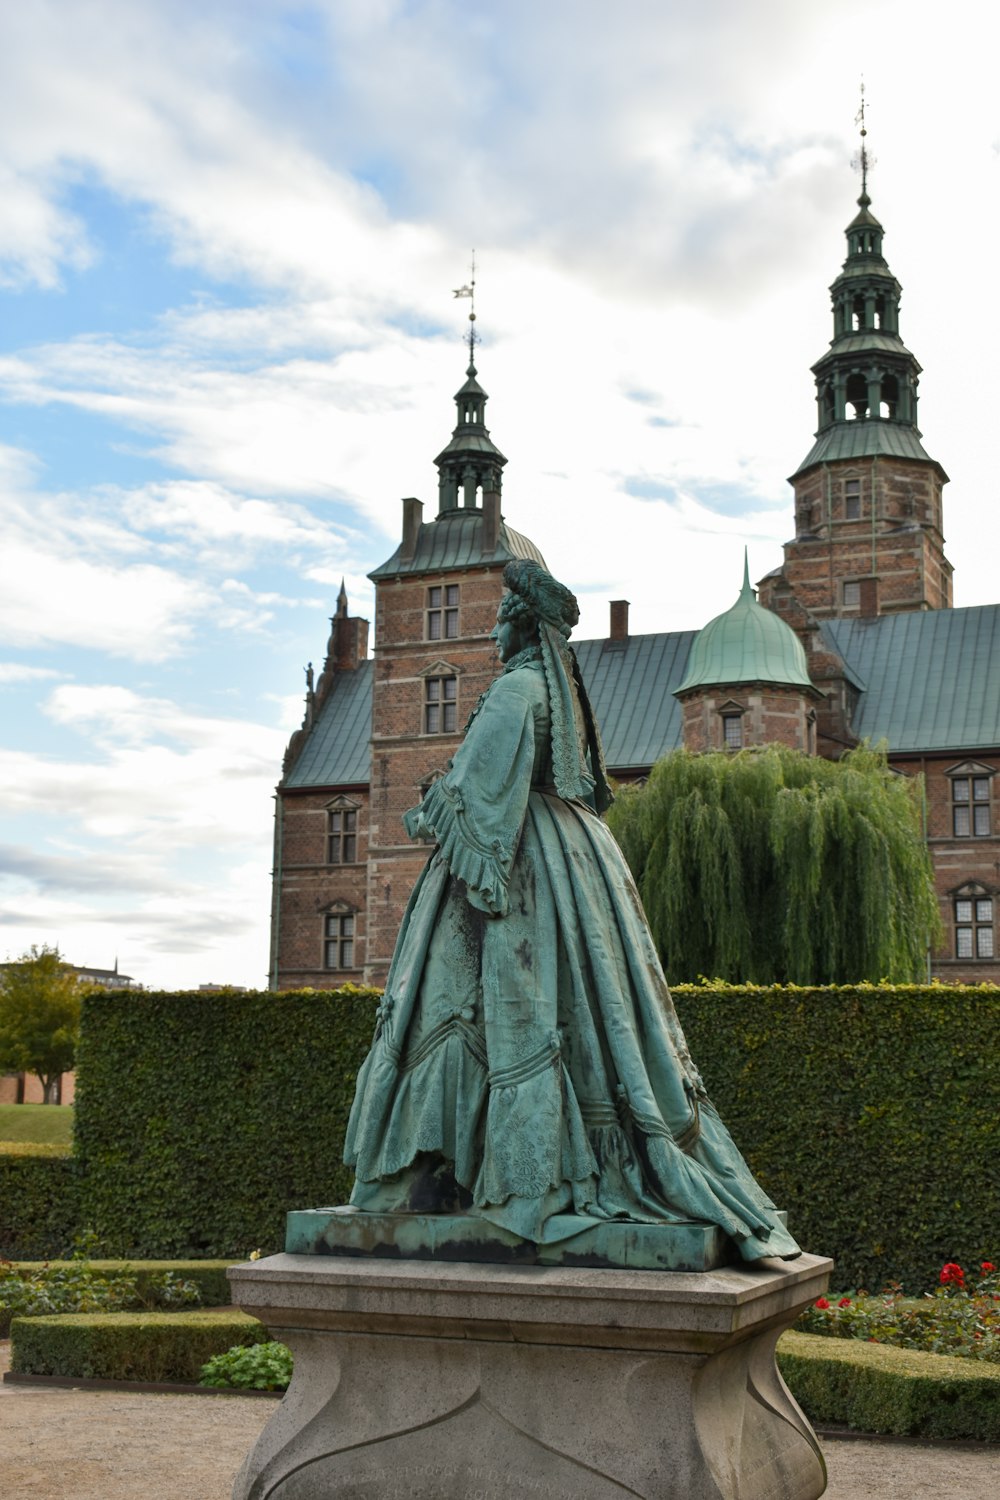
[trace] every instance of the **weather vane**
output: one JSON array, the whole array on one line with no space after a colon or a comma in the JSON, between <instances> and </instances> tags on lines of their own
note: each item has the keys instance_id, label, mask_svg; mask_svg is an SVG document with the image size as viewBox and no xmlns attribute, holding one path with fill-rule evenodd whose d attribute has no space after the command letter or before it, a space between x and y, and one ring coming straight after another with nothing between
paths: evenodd
<instances>
[{"instance_id":1,"label":"weather vane","mask_svg":"<svg viewBox=\"0 0 1000 1500\"><path fill-rule=\"evenodd\" d=\"M867 185L867 178L869 170L875 165L876 159L867 149L866 140L867 135L866 120L865 85L862 77L860 88L860 107L855 118L855 123L859 125L861 142L859 151L855 156L852 162L852 166L861 172L862 184L862 190L861 199L868 200Z\"/></svg>"},{"instance_id":2,"label":"weather vane","mask_svg":"<svg viewBox=\"0 0 1000 1500\"><path fill-rule=\"evenodd\" d=\"M452 292L455 298L462 298L467 297L471 299L471 305L469 317L470 326L467 336L469 351L469 373L474 374L474 345L480 341L475 329L476 316L474 299L475 295L475 252L473 248L470 273L470 281Z\"/></svg>"}]
</instances>

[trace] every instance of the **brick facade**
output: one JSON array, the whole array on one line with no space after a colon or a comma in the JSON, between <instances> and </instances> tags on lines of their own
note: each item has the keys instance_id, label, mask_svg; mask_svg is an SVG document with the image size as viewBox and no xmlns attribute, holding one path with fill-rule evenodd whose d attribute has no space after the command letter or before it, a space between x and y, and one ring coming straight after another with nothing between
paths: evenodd
<instances>
[{"instance_id":1,"label":"brick facade","mask_svg":"<svg viewBox=\"0 0 1000 1500\"><path fill-rule=\"evenodd\" d=\"M443 574L427 573L377 581L376 592L376 633L372 722L372 772L368 839L367 930L364 972L369 983L383 982L409 895L429 851L407 840L402 824L402 813L419 802L426 786L442 772L461 741L465 721L497 671L496 650L489 638L503 591L500 567L487 567ZM428 638L431 590L457 588L457 633L449 638ZM454 729L427 730L427 707L439 707L438 721L453 702ZM432 685L455 679L454 700L431 699Z\"/></svg>"},{"instance_id":2,"label":"brick facade","mask_svg":"<svg viewBox=\"0 0 1000 1500\"><path fill-rule=\"evenodd\" d=\"M683 743L685 748L695 752L744 748L776 743L810 754L815 753L815 710L812 695L796 687L776 684L740 683L691 689L682 695ZM726 743L726 720L735 721L736 732Z\"/></svg>"}]
</instances>

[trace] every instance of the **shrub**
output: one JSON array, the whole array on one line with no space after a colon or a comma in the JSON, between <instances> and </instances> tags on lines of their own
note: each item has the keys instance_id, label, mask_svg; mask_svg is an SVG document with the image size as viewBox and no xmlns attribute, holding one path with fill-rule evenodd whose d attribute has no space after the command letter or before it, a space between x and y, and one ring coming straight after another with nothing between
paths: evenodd
<instances>
[{"instance_id":1,"label":"shrub","mask_svg":"<svg viewBox=\"0 0 1000 1500\"><path fill-rule=\"evenodd\" d=\"M94 1379L197 1383L202 1366L212 1357L236 1344L267 1342L269 1334L259 1321L235 1310L162 1313L77 1314L14 1319L11 1327L12 1371L16 1373Z\"/></svg>"},{"instance_id":2,"label":"shrub","mask_svg":"<svg viewBox=\"0 0 1000 1500\"><path fill-rule=\"evenodd\" d=\"M222 1389L285 1390L290 1383L293 1366L292 1354L288 1347L279 1342L267 1342L248 1347L238 1346L210 1359L201 1370L200 1385Z\"/></svg>"},{"instance_id":3,"label":"shrub","mask_svg":"<svg viewBox=\"0 0 1000 1500\"><path fill-rule=\"evenodd\" d=\"M798 1319L796 1327L807 1333L873 1342L1000 1363L1000 1274L986 1261L979 1272L967 1276L959 1264L947 1263L940 1274L938 1289L920 1298L907 1298L898 1284L878 1296L861 1291L832 1300L822 1297Z\"/></svg>"},{"instance_id":4,"label":"shrub","mask_svg":"<svg viewBox=\"0 0 1000 1500\"><path fill-rule=\"evenodd\" d=\"M782 1376L812 1423L840 1423L863 1431L939 1439L1000 1440L1000 1368L968 1360L798 1333L785 1333L778 1343L777 1359Z\"/></svg>"},{"instance_id":5,"label":"shrub","mask_svg":"<svg viewBox=\"0 0 1000 1500\"><path fill-rule=\"evenodd\" d=\"M201 1290L197 1282L178 1273L177 1268L149 1268L142 1273L123 1263L109 1262L97 1267L81 1259L54 1263L19 1265L0 1260L0 1336L6 1335L13 1317L69 1313L115 1312L120 1310L193 1307L202 1301Z\"/></svg>"},{"instance_id":6,"label":"shrub","mask_svg":"<svg viewBox=\"0 0 1000 1500\"><path fill-rule=\"evenodd\" d=\"M995 1064L996 1033L1000 1022L1000 990L990 986L853 986L818 988L735 986L708 983L673 988L681 1024L710 1094L754 1173L781 1208L788 1209L790 1230L807 1250L835 1257L834 1287L880 1290L892 1280L914 1288L932 1284L945 1260L975 1265L989 1258L1000 1216L1000 1175L989 1166L1000 1158L1000 1073Z\"/></svg>"},{"instance_id":7,"label":"shrub","mask_svg":"<svg viewBox=\"0 0 1000 1500\"><path fill-rule=\"evenodd\" d=\"M71 1244L79 1220L79 1179L69 1146L0 1141L0 1256L27 1259L63 1254Z\"/></svg>"},{"instance_id":8,"label":"shrub","mask_svg":"<svg viewBox=\"0 0 1000 1500\"><path fill-rule=\"evenodd\" d=\"M85 998L77 1070L76 1139L83 1184L83 1214L109 1254L151 1257L219 1257L243 1254L248 1244L268 1251L283 1248L285 1213L292 1208L345 1201L353 1178L341 1163L342 1143L357 1071L372 1039L376 992L349 988L341 991L243 994L94 994Z\"/></svg>"}]
</instances>

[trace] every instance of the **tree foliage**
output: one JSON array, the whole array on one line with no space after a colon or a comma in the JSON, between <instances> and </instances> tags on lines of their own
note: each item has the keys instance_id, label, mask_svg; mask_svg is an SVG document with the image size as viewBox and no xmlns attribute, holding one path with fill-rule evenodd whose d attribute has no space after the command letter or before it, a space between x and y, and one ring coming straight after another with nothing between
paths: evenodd
<instances>
[{"instance_id":1,"label":"tree foliage","mask_svg":"<svg viewBox=\"0 0 1000 1500\"><path fill-rule=\"evenodd\" d=\"M645 787L624 789L607 817L636 878L668 978L673 982L693 981L704 975L738 982L820 984L886 980L903 983L926 975L928 948L940 939L941 929L929 854L921 831L921 783L891 772L883 752L862 746L835 763L776 745L735 754L674 752L656 764Z\"/></svg>"},{"instance_id":2,"label":"tree foliage","mask_svg":"<svg viewBox=\"0 0 1000 1500\"><path fill-rule=\"evenodd\" d=\"M46 1103L52 1100L59 1077L73 1067L81 1007L81 985L63 962L57 949L34 947L0 972L0 1071L31 1072L40 1079Z\"/></svg>"}]
</instances>

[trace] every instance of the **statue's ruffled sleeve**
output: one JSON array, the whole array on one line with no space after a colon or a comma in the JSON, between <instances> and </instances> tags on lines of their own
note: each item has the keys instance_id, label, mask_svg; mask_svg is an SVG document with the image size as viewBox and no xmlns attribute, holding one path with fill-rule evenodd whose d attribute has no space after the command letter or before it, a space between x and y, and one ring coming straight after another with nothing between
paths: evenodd
<instances>
[{"instance_id":1,"label":"statue's ruffled sleeve","mask_svg":"<svg viewBox=\"0 0 1000 1500\"><path fill-rule=\"evenodd\" d=\"M508 908L508 885L526 811L531 784L535 750L535 724L530 684L517 681L523 674L513 673L494 682L447 774L431 785L422 803L404 815L404 825L411 838L434 838L452 874L465 882L469 903L492 916L504 916Z\"/></svg>"}]
</instances>

